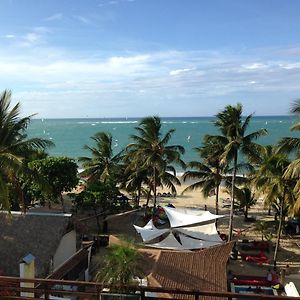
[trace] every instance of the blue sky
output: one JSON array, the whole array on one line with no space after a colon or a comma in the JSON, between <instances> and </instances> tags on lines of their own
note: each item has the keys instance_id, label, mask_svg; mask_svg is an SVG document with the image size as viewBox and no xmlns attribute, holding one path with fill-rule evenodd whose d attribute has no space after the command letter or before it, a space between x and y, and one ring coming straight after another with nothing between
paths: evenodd
<instances>
[{"instance_id":1,"label":"blue sky","mask_svg":"<svg viewBox=\"0 0 300 300\"><path fill-rule=\"evenodd\" d=\"M292 102L300 96L300 1L254 0L250 1L226 0L88 0L0 0L0 90L7 88L13 90L13 100L21 102L24 114L38 113L38 117L137 117L156 114L163 116L213 116L227 104L243 103L246 114L253 112L257 115L274 115L287 114Z\"/></svg>"}]
</instances>

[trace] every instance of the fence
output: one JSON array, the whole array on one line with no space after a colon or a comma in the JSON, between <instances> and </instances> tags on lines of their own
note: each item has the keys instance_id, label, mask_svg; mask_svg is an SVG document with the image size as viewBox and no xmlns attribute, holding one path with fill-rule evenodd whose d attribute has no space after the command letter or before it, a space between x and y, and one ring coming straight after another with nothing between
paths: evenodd
<instances>
[{"instance_id":1,"label":"fence","mask_svg":"<svg viewBox=\"0 0 300 300\"><path fill-rule=\"evenodd\" d=\"M23 279L15 277L0 276L0 299L21 299L25 300L50 299L50 295L57 297L67 296L85 300L92 299L99 299L104 286L95 282L72 281L64 280L40 279ZM246 294L227 292L192 290L170 289L156 287L126 286L126 290L130 293L134 294L138 291L141 300L175 299L186 297L196 300L200 300L200 298L206 296L218 298L237 298L279 300L300 300L300 297L293 297L258 294ZM21 282L23 284L30 283L34 285L34 287L28 287L20 286ZM148 292L157 295L155 296L147 296ZM67 286L69 290L65 290Z\"/></svg>"}]
</instances>

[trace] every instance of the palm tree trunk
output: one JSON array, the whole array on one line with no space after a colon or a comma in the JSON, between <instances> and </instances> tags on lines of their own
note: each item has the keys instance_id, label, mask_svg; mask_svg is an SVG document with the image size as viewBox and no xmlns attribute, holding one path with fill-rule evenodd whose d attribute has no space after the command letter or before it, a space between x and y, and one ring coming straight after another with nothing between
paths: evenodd
<instances>
[{"instance_id":1,"label":"palm tree trunk","mask_svg":"<svg viewBox=\"0 0 300 300\"><path fill-rule=\"evenodd\" d=\"M244 221L247 221L248 217L248 210L249 208L247 204L245 207L244 217Z\"/></svg>"},{"instance_id":2,"label":"palm tree trunk","mask_svg":"<svg viewBox=\"0 0 300 300\"><path fill-rule=\"evenodd\" d=\"M156 183L156 169L154 166L154 180L153 185L154 199L154 210L156 206L156 192L157 188Z\"/></svg>"},{"instance_id":3,"label":"palm tree trunk","mask_svg":"<svg viewBox=\"0 0 300 300\"><path fill-rule=\"evenodd\" d=\"M138 191L136 205L138 208L139 206L141 194L141 188L143 187L139 186Z\"/></svg>"},{"instance_id":4,"label":"palm tree trunk","mask_svg":"<svg viewBox=\"0 0 300 300\"><path fill-rule=\"evenodd\" d=\"M216 202L215 206L216 204L215 210L217 216L219 212L219 189L220 185L217 185L216 190Z\"/></svg>"},{"instance_id":5,"label":"palm tree trunk","mask_svg":"<svg viewBox=\"0 0 300 300\"><path fill-rule=\"evenodd\" d=\"M284 191L283 196L280 202L280 213L279 224L278 228L276 244L274 254L274 259L273 257L274 263L274 269L276 269L277 262L277 258L279 247L281 235L283 220L284 219L283 212L284 205L285 193L285 188Z\"/></svg>"},{"instance_id":6,"label":"palm tree trunk","mask_svg":"<svg viewBox=\"0 0 300 300\"><path fill-rule=\"evenodd\" d=\"M19 201L20 205L21 203L22 209L22 211L25 215L26 211L26 207L25 203L24 194L20 184L17 178L15 177L14 176L15 187L16 185Z\"/></svg>"},{"instance_id":7,"label":"palm tree trunk","mask_svg":"<svg viewBox=\"0 0 300 300\"><path fill-rule=\"evenodd\" d=\"M60 195L60 199L63 212L64 214L65 212L65 208L64 197L63 199L62 192Z\"/></svg>"},{"instance_id":8,"label":"palm tree trunk","mask_svg":"<svg viewBox=\"0 0 300 300\"><path fill-rule=\"evenodd\" d=\"M228 241L230 241L232 240L233 222L234 203L234 199L235 193L234 195L235 188L235 184L237 168L237 161L238 155L237 150L235 150L234 157L233 174L232 180L231 199L230 213L229 224L229 228Z\"/></svg>"},{"instance_id":9,"label":"palm tree trunk","mask_svg":"<svg viewBox=\"0 0 300 300\"><path fill-rule=\"evenodd\" d=\"M220 185L217 185L216 190L216 208L215 206L216 215L218 215L219 211L219 189ZM217 224L218 220L217 218L215 223L216 225L217 228Z\"/></svg>"},{"instance_id":10,"label":"palm tree trunk","mask_svg":"<svg viewBox=\"0 0 300 300\"><path fill-rule=\"evenodd\" d=\"M147 193L146 208L147 207L149 206L149 202L151 193L151 188L149 188L149 190Z\"/></svg>"},{"instance_id":11,"label":"palm tree trunk","mask_svg":"<svg viewBox=\"0 0 300 300\"><path fill-rule=\"evenodd\" d=\"M96 220L97 230L98 228L98 234L102 233L101 232L101 228L98 214L96 209L94 207L94 212Z\"/></svg>"}]
</instances>

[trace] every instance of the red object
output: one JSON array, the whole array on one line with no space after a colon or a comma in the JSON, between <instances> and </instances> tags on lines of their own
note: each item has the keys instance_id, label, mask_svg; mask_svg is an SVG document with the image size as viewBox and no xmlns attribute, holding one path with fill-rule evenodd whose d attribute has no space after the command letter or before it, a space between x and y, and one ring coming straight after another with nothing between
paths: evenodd
<instances>
[{"instance_id":1,"label":"red object","mask_svg":"<svg viewBox=\"0 0 300 300\"><path fill-rule=\"evenodd\" d=\"M239 254L241 255L242 260L250 262L259 263L257 264L268 263L269 261L269 259L268 258L262 250L259 254L255 255L251 255L244 253Z\"/></svg>"},{"instance_id":2,"label":"red object","mask_svg":"<svg viewBox=\"0 0 300 300\"><path fill-rule=\"evenodd\" d=\"M268 281L266 277L254 276L236 275L235 275L232 281L234 284L238 285L265 286L270 286L274 285L278 283L278 276L274 276L274 278L272 278L272 281Z\"/></svg>"},{"instance_id":3,"label":"red object","mask_svg":"<svg viewBox=\"0 0 300 300\"><path fill-rule=\"evenodd\" d=\"M260 278L254 279L238 279L234 278L233 281L234 284L239 285L246 285L263 286L271 286L272 284L272 283L263 278L259 279Z\"/></svg>"}]
</instances>

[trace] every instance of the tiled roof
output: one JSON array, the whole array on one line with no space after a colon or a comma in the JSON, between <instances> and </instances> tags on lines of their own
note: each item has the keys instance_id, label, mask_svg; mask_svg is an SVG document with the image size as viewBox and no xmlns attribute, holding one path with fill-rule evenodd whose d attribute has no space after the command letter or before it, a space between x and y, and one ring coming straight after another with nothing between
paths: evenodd
<instances>
[{"instance_id":1,"label":"tiled roof","mask_svg":"<svg viewBox=\"0 0 300 300\"><path fill-rule=\"evenodd\" d=\"M70 224L70 218L68 215L64 215L28 213L27 214L13 213L10 216L0 211L0 272L5 275L10 276L19 276L19 262L22 258L30 253L35 257L36 277L42 277L48 274L50 267L50 261L53 257L58 246L62 236L68 231L68 227Z\"/></svg>"},{"instance_id":2,"label":"tiled roof","mask_svg":"<svg viewBox=\"0 0 300 300\"><path fill-rule=\"evenodd\" d=\"M227 244L193 252L171 251L160 251L159 255L156 254L154 257L156 261L152 273L149 277L149 286L158 286L166 288L170 288L190 290L220 291L227 291L227 285L226 266L233 244L228 242ZM206 300L217 300L222 299L215 297L201 297ZM180 299L187 299L192 298L189 296L181 296ZM179 298L175 295L171 296L175 298Z\"/></svg>"}]
</instances>

